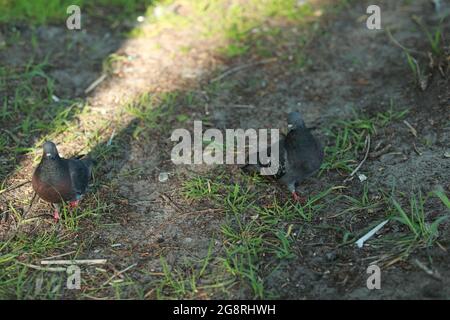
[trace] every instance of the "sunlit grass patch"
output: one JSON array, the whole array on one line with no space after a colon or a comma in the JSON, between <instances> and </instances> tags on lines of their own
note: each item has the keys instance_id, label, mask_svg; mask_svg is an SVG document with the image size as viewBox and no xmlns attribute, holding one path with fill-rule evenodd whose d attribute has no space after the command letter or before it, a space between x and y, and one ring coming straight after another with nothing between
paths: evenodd
<instances>
[{"instance_id":1,"label":"sunlit grass patch","mask_svg":"<svg viewBox=\"0 0 450 320\"><path fill-rule=\"evenodd\" d=\"M21 20L41 24L53 19L53 21L62 19L67 16L66 11L67 7L73 4L76 5L80 5L84 2L81 0L37 0L32 1L22 0L0 0L0 6L2 9L0 12L0 22L19 21Z\"/></svg>"},{"instance_id":2,"label":"sunlit grass patch","mask_svg":"<svg viewBox=\"0 0 450 320\"><path fill-rule=\"evenodd\" d=\"M279 21L281 25L291 23L300 24L307 22L309 18L313 17L315 10L309 2L303 3L292 0L277 0L273 1L261 0L240 1L242 0L223 1L200 0L200 1L178 0L180 1L160 1L149 7L146 14L147 21L151 27L135 28L128 33L129 37L153 36L166 29L189 29L206 39L219 39L222 43L217 51L229 58L241 56L249 53L254 46L256 53L263 57L274 56L278 42L276 34L280 37L280 28L275 25L267 25L268 21ZM186 14L181 14L176 10L180 9Z\"/></svg>"},{"instance_id":3,"label":"sunlit grass patch","mask_svg":"<svg viewBox=\"0 0 450 320\"><path fill-rule=\"evenodd\" d=\"M38 292L35 291L37 278L43 275L28 265L35 265L36 259L42 258L54 251L62 248L67 244L68 240L65 236L61 236L54 230L52 231L47 231L31 236L23 234L19 234L7 240L0 243L0 299L10 298L19 299L42 298L58 298L61 294L61 283L62 279L56 274L48 273L41 290Z\"/></svg>"},{"instance_id":4,"label":"sunlit grass patch","mask_svg":"<svg viewBox=\"0 0 450 320\"><path fill-rule=\"evenodd\" d=\"M168 92L170 93L154 94L146 93L141 95L139 98L125 105L124 110L129 114L139 120L142 125L138 125L133 132L133 137L137 137L146 129L155 129L153 128L167 129L169 125L168 116L172 116L175 109L175 103L179 95L175 92Z\"/></svg>"},{"instance_id":5,"label":"sunlit grass patch","mask_svg":"<svg viewBox=\"0 0 450 320\"><path fill-rule=\"evenodd\" d=\"M12 170L17 163L18 157L34 150L30 145L36 143L40 143L44 140L63 132L68 128L72 119L82 111L83 107L81 103L71 100L58 100L54 94L54 81L47 73L48 63L44 61L38 64L31 60L22 68L0 67L0 124L1 128L0 143L2 147L2 152L7 158L7 165L0 166L0 178L5 177L6 173Z\"/></svg>"},{"instance_id":6,"label":"sunlit grass patch","mask_svg":"<svg viewBox=\"0 0 450 320\"><path fill-rule=\"evenodd\" d=\"M154 2L153 0L98 0L94 2L83 0L34 0L30 1L26 0L0 0L0 6L2 9L0 12L0 22L26 22L32 25L38 24L62 22L69 16L66 11L70 5L80 5L81 13L100 15L106 10L116 10L121 12L124 17L129 16L139 10L144 11L146 7Z\"/></svg>"}]
</instances>

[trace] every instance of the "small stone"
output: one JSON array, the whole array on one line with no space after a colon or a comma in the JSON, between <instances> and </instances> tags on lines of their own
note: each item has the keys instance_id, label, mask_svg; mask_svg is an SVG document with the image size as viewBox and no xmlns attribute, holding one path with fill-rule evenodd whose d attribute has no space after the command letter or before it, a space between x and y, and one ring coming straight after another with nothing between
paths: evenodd
<instances>
[{"instance_id":1,"label":"small stone","mask_svg":"<svg viewBox=\"0 0 450 320\"><path fill-rule=\"evenodd\" d=\"M161 172L159 175L158 180L159 178L159 182L163 182L167 181L169 177L167 172Z\"/></svg>"}]
</instances>

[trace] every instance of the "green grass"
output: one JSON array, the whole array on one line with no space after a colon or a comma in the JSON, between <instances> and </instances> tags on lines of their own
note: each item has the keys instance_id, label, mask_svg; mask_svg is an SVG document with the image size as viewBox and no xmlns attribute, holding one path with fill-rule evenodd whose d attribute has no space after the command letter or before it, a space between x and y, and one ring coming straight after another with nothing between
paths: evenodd
<instances>
[{"instance_id":1,"label":"green grass","mask_svg":"<svg viewBox=\"0 0 450 320\"><path fill-rule=\"evenodd\" d=\"M405 52L407 63L410 69L416 83L416 84L420 84L420 82L422 78L423 71L421 67L417 61L412 55L407 52Z\"/></svg>"},{"instance_id":2,"label":"green grass","mask_svg":"<svg viewBox=\"0 0 450 320\"><path fill-rule=\"evenodd\" d=\"M118 12L122 12L123 15L131 15L139 10L144 11L146 7L154 2L149 0L99 0L94 3L86 0L35 0L31 1L25 0L0 0L0 6L2 9L0 12L0 23L8 23L25 22L32 25L36 25L48 23L60 23L66 20L69 15L66 12L68 6L72 5L76 5L80 6L82 15L85 13L101 16L105 9L113 10Z\"/></svg>"},{"instance_id":3,"label":"green grass","mask_svg":"<svg viewBox=\"0 0 450 320\"><path fill-rule=\"evenodd\" d=\"M363 188L359 197L350 195L344 194L339 197L340 202L342 202L346 208L334 216L335 217L343 215L350 213L353 217L359 214L371 215L375 210L380 208L383 204L381 200L370 197L369 192L369 188L368 183L364 183Z\"/></svg>"},{"instance_id":4,"label":"green grass","mask_svg":"<svg viewBox=\"0 0 450 320\"><path fill-rule=\"evenodd\" d=\"M81 226L80 224L83 220L87 220L91 222L97 222L102 214L109 212L110 208L107 204L102 203L94 193L91 197L91 203L84 205L83 208L70 208L66 205L62 207L61 212L61 224L64 226L65 230L72 231L79 231Z\"/></svg>"},{"instance_id":5,"label":"green grass","mask_svg":"<svg viewBox=\"0 0 450 320\"><path fill-rule=\"evenodd\" d=\"M421 245L430 246L439 238L439 227L450 217L449 213L436 217L432 220L425 206L429 196L433 195L441 200L445 206L449 209L449 201L446 195L441 191L435 191L426 197L420 192L410 194L408 208L404 205L402 206L395 197L391 197L391 209L393 212L391 219L400 223L406 227L407 235L411 242Z\"/></svg>"},{"instance_id":6,"label":"green grass","mask_svg":"<svg viewBox=\"0 0 450 320\"><path fill-rule=\"evenodd\" d=\"M0 169L0 179L4 178L8 172L12 171L18 163L19 156L36 150L30 147L34 140L38 146L45 140L63 132L68 128L72 119L83 110L83 106L80 102L69 100L54 101L54 80L47 75L48 64L45 60L39 64L31 60L22 68L0 67L0 126L3 132L0 136L0 143L1 149L7 160L7 165L2 165Z\"/></svg>"},{"instance_id":7,"label":"green grass","mask_svg":"<svg viewBox=\"0 0 450 320\"><path fill-rule=\"evenodd\" d=\"M430 246L439 239L439 231L448 216L431 213L426 205L431 196L415 194L407 199L392 197L384 203L380 199L371 197L367 183L361 186L360 193L352 191L336 196L334 190L339 188L327 186L321 191L310 194L303 206L286 200L282 192L273 193L273 187L258 175L246 175L219 170L210 176L197 176L182 181L182 194L193 206L195 202L223 209L224 222L219 226L217 238L212 241L205 256L172 265L161 255L162 276L154 288L157 299L206 298L218 289L228 297L233 286L246 291L245 297L274 298L275 294L268 289L267 276L285 261L294 263L299 256L299 240L304 231L328 230L338 246L349 245L355 238L353 226L343 226L341 222L371 217L385 206L387 213L401 228L401 237L391 239L396 246ZM315 14L312 5L297 6L297 1L286 0L262 1L179 1L190 9L188 17L169 12L159 19L153 15L155 6L149 7L147 15L156 32L168 26L181 29L195 26L195 32L206 38L219 37L222 41L220 51L226 58L234 58L244 55L254 58L278 56L291 61L300 69L310 63L302 49L309 39L302 35L298 35L298 43L291 48L284 47L286 40L292 40L284 33L292 26L302 26ZM20 166L16 159L24 154L36 151L32 146L39 146L44 139L58 137L69 143L79 133L73 119L87 111L83 103L75 101L53 101L54 82L48 74L49 63L32 61L20 68L0 67L0 98L0 119L2 129L8 130L0 135L0 150L8 156L7 165L0 168L0 178ZM18 235L8 241L0 243L0 298L32 298L61 299L66 274L42 272L30 269L29 264L38 265L41 258L67 251L75 238L77 255L87 246L79 240L83 232L91 232L83 223L93 222L92 228L111 209L94 193L84 207L74 210L63 209L58 232L51 225L50 230ZM137 125L129 126L130 131L122 132L118 125L116 129L122 135L115 138L111 146L105 145L105 130L118 124L104 121L86 130L88 136L85 149L94 151L97 158L110 161L119 150L127 134L139 140L146 133L171 129L174 122L185 123L190 119L188 115L177 111L177 105L197 105L196 92L176 93L145 94L123 107L126 113L137 120ZM332 170L348 174L363 156L366 135L376 136L380 130L403 118L406 112L392 109L372 115L356 114L351 118L336 121L327 133L330 138L322 173ZM54 1L44 10L42 1L0 1L6 9L0 13L0 23L29 20L33 24L63 22L67 15L56 3L65 5L66 1ZM118 299L145 296L143 288L131 277L124 275L124 279L115 279L109 284L101 286L95 278L83 279L84 290L76 297L100 296ZM239 88L231 81L212 83L204 88L211 100ZM145 1L112 1L113 11L122 10L134 13ZM103 63L103 72L111 74L125 58L112 53ZM37 220L22 219L20 212L11 201L9 213L21 227ZM120 178L131 178L145 173L144 167L137 167L121 173ZM324 224L320 218L335 208L341 211L334 216L342 220ZM433 194L449 209L450 203L443 191ZM86 4L87 14L102 14L90 5ZM435 46L439 45L439 34L435 33L429 40ZM131 36L149 35L140 29L133 29ZM248 87L260 85L261 79L249 79ZM35 35L29 42L34 51L39 44ZM191 46L178 48L185 54L196 48ZM44 279L40 291L36 292L36 282ZM216 241L221 241L220 251L215 251ZM164 6L173 1L163 1ZM110 277L104 269L103 276ZM113 18L108 10L107 17ZM15 37L22 38L19 32ZM106 183L102 180L97 185Z\"/></svg>"},{"instance_id":8,"label":"green grass","mask_svg":"<svg viewBox=\"0 0 450 320\"><path fill-rule=\"evenodd\" d=\"M398 111L394 110L393 106L391 101L391 107L388 111L380 112L373 116L369 116L354 112L353 116L349 119L339 119L332 124L330 129L326 129L326 133L332 142L325 147L325 158L321 168L321 174L325 171L335 170L344 173L348 173L352 171L357 164L362 153L365 149L366 139L367 136L376 134L378 129L388 126L391 123L402 119L408 111L406 110Z\"/></svg>"},{"instance_id":9,"label":"green grass","mask_svg":"<svg viewBox=\"0 0 450 320\"><path fill-rule=\"evenodd\" d=\"M425 34L429 43L431 51L435 58L440 57L444 52L444 46L445 46L443 30L443 22L445 18L442 18L438 26L434 27L434 31L430 31L429 27L423 23L422 18L414 15L412 18L418 25L422 30Z\"/></svg>"},{"instance_id":10,"label":"green grass","mask_svg":"<svg viewBox=\"0 0 450 320\"><path fill-rule=\"evenodd\" d=\"M371 239L369 243L383 253L377 261L382 262L386 265L390 265L401 260L405 260L415 251L419 249L429 248L439 241L440 235L440 231L447 226L450 215L450 202L441 188L424 195L421 191L413 192L406 194L392 190L389 194L385 194L382 198L382 207L385 212L386 218L390 220L389 226L396 224L397 228L395 232L384 232L380 237ZM368 228L357 237L357 238L371 229Z\"/></svg>"},{"instance_id":11,"label":"green grass","mask_svg":"<svg viewBox=\"0 0 450 320\"><path fill-rule=\"evenodd\" d=\"M210 290L225 287L230 283L229 280L223 279L217 274L211 274L212 270L213 251L215 239L212 239L209 245L206 256L197 261L194 259L187 260L183 262L181 267L176 268L169 266L166 260L162 257L160 258L163 273L163 277L156 286L156 299L192 299L204 293L208 293Z\"/></svg>"},{"instance_id":12,"label":"green grass","mask_svg":"<svg viewBox=\"0 0 450 320\"><path fill-rule=\"evenodd\" d=\"M95 224L102 214L108 214L111 208L103 203L94 195L92 201L84 201L81 208L71 209L63 205L60 211L61 219L59 224L54 224L44 228L39 227L38 221L49 217L37 217L33 216L25 218L10 204L10 218L14 219L18 227L34 225L33 231L24 232L18 231L10 236L8 240L0 242L0 299L60 299L64 293L67 275L65 271L48 271L38 269L45 267L39 263L43 259L61 253L65 253L74 250L73 243L78 242L73 257L74 260L85 245L79 234L87 222ZM85 275L83 279L85 287L90 287L96 281Z\"/></svg>"},{"instance_id":13,"label":"green grass","mask_svg":"<svg viewBox=\"0 0 450 320\"><path fill-rule=\"evenodd\" d=\"M176 92L167 92L169 93L156 94L144 93L137 99L125 105L124 110L129 114L139 120L141 125L137 126L133 134L134 138L138 137L144 130L158 128L162 130L170 129L169 124L170 124L169 117L173 115L178 95ZM164 121L160 120L164 119Z\"/></svg>"},{"instance_id":14,"label":"green grass","mask_svg":"<svg viewBox=\"0 0 450 320\"><path fill-rule=\"evenodd\" d=\"M265 279L282 261L291 259L296 256L292 246L294 235L300 224L311 222L336 198L329 196L335 188L329 188L324 191L309 196L305 205L295 204L290 202L282 203L277 197L265 199L263 204L258 198L258 190L268 188L261 176L240 174L230 176L229 173L218 172L213 178L203 177L196 177L186 180L183 185L183 193L186 197L197 201L206 200L215 206L225 209L226 221L220 227L221 234L224 250L217 258L221 261L225 273L236 280L243 282L255 298L271 298L275 297L273 292L267 291ZM185 290L185 287L179 287L180 283L178 281L178 290Z\"/></svg>"},{"instance_id":15,"label":"green grass","mask_svg":"<svg viewBox=\"0 0 450 320\"><path fill-rule=\"evenodd\" d=\"M68 242L67 238L58 234L56 230L39 233L31 237L24 234L19 234L8 240L0 243L0 299L5 299L9 298L20 299L39 298L54 299L60 297L62 288L59 285L62 280L59 274L50 273L46 273L45 281L42 289L36 296L35 287L35 283L38 278L43 276L43 272L38 272L30 268L28 264L39 265L37 261L51 253L66 246Z\"/></svg>"},{"instance_id":16,"label":"green grass","mask_svg":"<svg viewBox=\"0 0 450 320\"><path fill-rule=\"evenodd\" d=\"M192 200L208 198L213 200L218 193L221 187L221 184L214 182L210 179L201 177L196 177L189 180L184 181L182 187L182 192L185 197Z\"/></svg>"},{"instance_id":17,"label":"green grass","mask_svg":"<svg viewBox=\"0 0 450 320\"><path fill-rule=\"evenodd\" d=\"M282 25L287 23L299 25L308 21L314 15L314 10L311 4L307 3L299 6L295 0L253 0L245 1L233 0L228 2L220 1L203 0L197 1L181 0L176 3L183 7L189 8L189 16L178 15L170 10L163 10L174 1L162 1L155 5L148 7L146 15L148 21L152 24L152 28L142 29L136 28L127 33L131 37L153 36L162 30L172 28L177 30L181 28L190 29L198 33L200 37L207 39L213 38L223 40L217 51L228 58L232 58L252 53L252 47L256 48L256 53L263 57L274 56L280 48L279 46L282 34L279 27L275 25L267 25L268 19ZM155 10L161 11L161 7L164 13L161 17L155 17ZM297 59L297 63L304 63Z\"/></svg>"},{"instance_id":18,"label":"green grass","mask_svg":"<svg viewBox=\"0 0 450 320\"><path fill-rule=\"evenodd\" d=\"M0 22L24 21L33 22L40 24L50 20L61 20L68 16L66 13L66 8L72 4L76 5L80 5L84 2L81 0L49 0L51 1L41 0L30 1L22 0L0 0L0 6L2 9L0 12Z\"/></svg>"}]
</instances>

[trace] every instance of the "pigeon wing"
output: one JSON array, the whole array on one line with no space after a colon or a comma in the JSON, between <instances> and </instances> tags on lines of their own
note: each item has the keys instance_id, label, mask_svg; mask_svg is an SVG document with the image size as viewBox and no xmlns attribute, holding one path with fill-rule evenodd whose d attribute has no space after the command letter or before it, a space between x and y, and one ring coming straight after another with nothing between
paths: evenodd
<instances>
[{"instance_id":1,"label":"pigeon wing","mask_svg":"<svg viewBox=\"0 0 450 320\"><path fill-rule=\"evenodd\" d=\"M85 161L76 159L70 159L66 161L68 161L69 171L72 183L72 187L75 193L77 198L84 194L87 188L90 176L91 170L91 165Z\"/></svg>"},{"instance_id":2,"label":"pigeon wing","mask_svg":"<svg viewBox=\"0 0 450 320\"><path fill-rule=\"evenodd\" d=\"M282 135L278 143L279 151L279 166L277 172L273 173L276 178L278 178L285 174L285 170L286 154L285 149L284 136ZM256 155L257 159L257 164L248 164L243 167L244 171L252 172L258 170L262 168L268 168L272 166L271 162L266 163L261 160L261 153L259 150ZM271 145L264 151L270 160L272 156L272 151L273 145ZM251 158L251 156L248 157Z\"/></svg>"},{"instance_id":3,"label":"pigeon wing","mask_svg":"<svg viewBox=\"0 0 450 320\"><path fill-rule=\"evenodd\" d=\"M287 153L286 168L287 174L292 178L287 180L290 180L294 179L298 183L312 174L319 169L323 159L323 152L320 145L307 128L294 130L289 133L286 139L286 147Z\"/></svg>"}]
</instances>

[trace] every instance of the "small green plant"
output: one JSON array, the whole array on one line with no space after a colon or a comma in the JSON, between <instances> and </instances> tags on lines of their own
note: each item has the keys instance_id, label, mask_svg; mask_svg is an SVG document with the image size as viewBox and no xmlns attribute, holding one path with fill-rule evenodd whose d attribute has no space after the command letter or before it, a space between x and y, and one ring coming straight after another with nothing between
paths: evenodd
<instances>
[{"instance_id":1,"label":"small green plant","mask_svg":"<svg viewBox=\"0 0 450 320\"><path fill-rule=\"evenodd\" d=\"M279 245L275 246L274 250L276 255L278 259L291 259L295 257L291 249L291 241L290 236L281 230L276 233L276 235L279 241Z\"/></svg>"},{"instance_id":2,"label":"small green plant","mask_svg":"<svg viewBox=\"0 0 450 320\"><path fill-rule=\"evenodd\" d=\"M218 195L220 188L221 190L221 185L215 182L210 179L201 177L196 177L191 179L190 179L183 182L182 191L183 195L188 199L192 199L192 200L205 198L214 199Z\"/></svg>"},{"instance_id":3,"label":"small green plant","mask_svg":"<svg viewBox=\"0 0 450 320\"><path fill-rule=\"evenodd\" d=\"M411 193L409 201L409 210L405 209L394 197L391 200L393 207L394 213L392 220L397 221L406 226L408 231L412 234L412 241L429 246L435 242L439 236L438 229L441 224L449 218L449 215L444 215L437 218L433 221L428 221L425 207L424 205L427 200L427 196L425 198L419 190L418 194ZM447 207L448 204L448 198L442 192L436 191L432 193L439 197Z\"/></svg>"},{"instance_id":4,"label":"small green plant","mask_svg":"<svg viewBox=\"0 0 450 320\"><path fill-rule=\"evenodd\" d=\"M408 65L414 77L416 83L419 84L422 78L422 70L419 64L415 58L410 54L407 52L405 52L406 57Z\"/></svg>"},{"instance_id":5,"label":"small green plant","mask_svg":"<svg viewBox=\"0 0 450 320\"><path fill-rule=\"evenodd\" d=\"M167 298L187 298L191 299L197 296L199 292L211 286L206 286L201 284L201 280L209 276L207 271L211 264L214 243L214 239L210 243L206 256L197 263L190 261L185 262L185 267L178 269L170 267L165 259L161 256L160 260L164 277L157 286L156 295L158 299ZM214 279L216 283L219 283L218 279Z\"/></svg>"},{"instance_id":6,"label":"small green plant","mask_svg":"<svg viewBox=\"0 0 450 320\"><path fill-rule=\"evenodd\" d=\"M164 129L161 124L168 125L169 121L158 121L163 117L168 117L173 114L175 107L175 102L178 96L176 92L170 92L168 93L163 93L159 95L154 95L146 93L141 95L137 100L125 105L125 111L136 118L140 120L143 126L137 126L133 134L134 138L138 136L146 129L150 129L159 128Z\"/></svg>"},{"instance_id":7,"label":"small green plant","mask_svg":"<svg viewBox=\"0 0 450 320\"><path fill-rule=\"evenodd\" d=\"M377 132L377 128L381 128L386 126L393 121L397 121L404 117L408 110L396 111L394 109L392 100L390 110L384 112L380 112L375 115L370 117L354 112L353 117L347 120L338 120L333 123L331 127L326 133L332 139L332 144L325 147L325 158L321 168L320 175L325 171L335 170L346 172L351 172L357 162L356 160L366 147L366 136L373 135Z\"/></svg>"}]
</instances>

